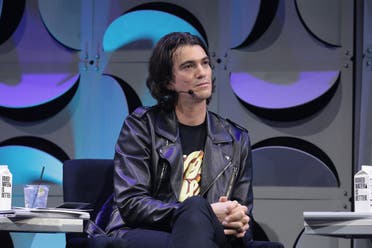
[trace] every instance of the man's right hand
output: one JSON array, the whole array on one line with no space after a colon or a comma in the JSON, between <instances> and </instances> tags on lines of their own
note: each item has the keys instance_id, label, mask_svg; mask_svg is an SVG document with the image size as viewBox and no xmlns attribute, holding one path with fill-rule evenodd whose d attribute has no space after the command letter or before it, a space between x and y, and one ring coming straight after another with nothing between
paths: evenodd
<instances>
[{"instance_id":1,"label":"man's right hand","mask_svg":"<svg viewBox=\"0 0 372 248\"><path fill-rule=\"evenodd\" d=\"M226 197L225 196L221 196L223 197L220 197L219 202L213 203L212 202L211 206L219 221L222 223L229 214L231 214L232 209L236 208L239 204L238 202L234 201L228 201Z\"/></svg>"},{"instance_id":2,"label":"man's right hand","mask_svg":"<svg viewBox=\"0 0 372 248\"><path fill-rule=\"evenodd\" d=\"M227 235L233 235L239 238L243 237L245 233L249 228L249 217L247 214L247 207L238 203L237 201L231 201L227 200L227 197L223 196L219 198L219 202L211 204L213 210L217 217L224 227L224 233Z\"/></svg>"}]
</instances>

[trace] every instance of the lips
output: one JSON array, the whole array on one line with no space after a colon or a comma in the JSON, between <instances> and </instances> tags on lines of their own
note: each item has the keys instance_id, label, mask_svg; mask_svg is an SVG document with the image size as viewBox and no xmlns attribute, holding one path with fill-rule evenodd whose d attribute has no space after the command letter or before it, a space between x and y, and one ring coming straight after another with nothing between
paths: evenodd
<instances>
[{"instance_id":1,"label":"lips","mask_svg":"<svg viewBox=\"0 0 372 248\"><path fill-rule=\"evenodd\" d=\"M196 87L204 87L210 85L210 83L209 82L206 82L202 83L196 84Z\"/></svg>"}]
</instances>

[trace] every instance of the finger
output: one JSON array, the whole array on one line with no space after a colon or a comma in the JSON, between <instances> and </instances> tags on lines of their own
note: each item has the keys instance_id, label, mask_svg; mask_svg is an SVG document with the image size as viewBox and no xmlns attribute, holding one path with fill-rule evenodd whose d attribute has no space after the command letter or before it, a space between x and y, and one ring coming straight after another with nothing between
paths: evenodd
<instances>
[{"instance_id":1,"label":"finger","mask_svg":"<svg viewBox=\"0 0 372 248\"><path fill-rule=\"evenodd\" d=\"M243 224L243 223L239 221L240 222L233 222L227 223L223 223L224 228L229 229L233 229L237 231L241 231L245 229L244 228L246 224Z\"/></svg>"},{"instance_id":2,"label":"finger","mask_svg":"<svg viewBox=\"0 0 372 248\"><path fill-rule=\"evenodd\" d=\"M231 201L228 203L230 203L228 207L228 210L231 212L236 211L234 210L240 207L240 204L236 201Z\"/></svg>"},{"instance_id":3,"label":"finger","mask_svg":"<svg viewBox=\"0 0 372 248\"><path fill-rule=\"evenodd\" d=\"M247 216L247 222L250 222L250 216L249 215L245 215Z\"/></svg>"},{"instance_id":4,"label":"finger","mask_svg":"<svg viewBox=\"0 0 372 248\"><path fill-rule=\"evenodd\" d=\"M225 228L238 230L239 231L244 231L248 230L249 226L249 218L248 216L244 216L243 218L233 221L227 222L228 221L223 221L222 223Z\"/></svg>"},{"instance_id":5,"label":"finger","mask_svg":"<svg viewBox=\"0 0 372 248\"><path fill-rule=\"evenodd\" d=\"M242 212L246 213L248 212L248 208L244 205L238 204L234 210L235 211L244 211Z\"/></svg>"},{"instance_id":6,"label":"finger","mask_svg":"<svg viewBox=\"0 0 372 248\"><path fill-rule=\"evenodd\" d=\"M248 208L246 206L242 205L237 202L233 202L230 207L233 207L231 208L230 208L230 212L232 213L241 211L245 213L243 214L247 214L248 212Z\"/></svg>"},{"instance_id":7,"label":"finger","mask_svg":"<svg viewBox=\"0 0 372 248\"><path fill-rule=\"evenodd\" d=\"M239 238L243 238L244 237L246 232L244 232L246 231L235 234L235 237Z\"/></svg>"},{"instance_id":8,"label":"finger","mask_svg":"<svg viewBox=\"0 0 372 248\"><path fill-rule=\"evenodd\" d=\"M224 229L224 234L227 235L237 235L238 233L236 230L232 229Z\"/></svg>"},{"instance_id":9,"label":"finger","mask_svg":"<svg viewBox=\"0 0 372 248\"><path fill-rule=\"evenodd\" d=\"M245 212L243 213L248 213L248 208L246 206L242 205L241 209Z\"/></svg>"},{"instance_id":10,"label":"finger","mask_svg":"<svg viewBox=\"0 0 372 248\"><path fill-rule=\"evenodd\" d=\"M228 200L226 196L222 196L219 198L219 202L226 202Z\"/></svg>"},{"instance_id":11,"label":"finger","mask_svg":"<svg viewBox=\"0 0 372 248\"><path fill-rule=\"evenodd\" d=\"M247 206L241 205L241 210L245 212L243 213L248 213L248 209Z\"/></svg>"},{"instance_id":12,"label":"finger","mask_svg":"<svg viewBox=\"0 0 372 248\"><path fill-rule=\"evenodd\" d=\"M244 228L241 228L240 232L246 232L249 228L249 224L246 224L242 227Z\"/></svg>"},{"instance_id":13,"label":"finger","mask_svg":"<svg viewBox=\"0 0 372 248\"><path fill-rule=\"evenodd\" d=\"M242 231L240 232L236 230L232 229L224 229L224 234L227 235L233 235L238 238L240 238L244 237L244 236L246 232L247 231Z\"/></svg>"},{"instance_id":14,"label":"finger","mask_svg":"<svg viewBox=\"0 0 372 248\"><path fill-rule=\"evenodd\" d=\"M247 224L245 225L244 226L244 227L239 230L236 231L238 232L234 235L238 238L240 238L244 237L244 236L246 232L249 228L249 225Z\"/></svg>"},{"instance_id":15,"label":"finger","mask_svg":"<svg viewBox=\"0 0 372 248\"><path fill-rule=\"evenodd\" d=\"M249 220L250 220L249 216L246 215L243 219L242 217L242 223L247 224L249 224Z\"/></svg>"},{"instance_id":16,"label":"finger","mask_svg":"<svg viewBox=\"0 0 372 248\"><path fill-rule=\"evenodd\" d=\"M240 210L241 211L235 211L231 213L230 213L226 216L225 220L227 223L237 221L243 221L241 220L246 219L246 215L247 216L244 211Z\"/></svg>"},{"instance_id":17,"label":"finger","mask_svg":"<svg viewBox=\"0 0 372 248\"><path fill-rule=\"evenodd\" d=\"M226 221L229 222L236 221L240 221L244 223L250 222L249 221L250 219L246 212L243 210L236 210L234 211L229 213L225 218Z\"/></svg>"}]
</instances>

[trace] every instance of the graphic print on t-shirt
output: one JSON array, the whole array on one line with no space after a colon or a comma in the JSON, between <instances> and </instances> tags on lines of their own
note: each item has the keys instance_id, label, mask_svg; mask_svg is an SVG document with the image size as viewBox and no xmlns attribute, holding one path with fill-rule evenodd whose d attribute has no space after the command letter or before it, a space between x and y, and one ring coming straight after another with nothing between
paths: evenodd
<instances>
[{"instance_id":1,"label":"graphic print on t-shirt","mask_svg":"<svg viewBox=\"0 0 372 248\"><path fill-rule=\"evenodd\" d=\"M182 202L189 197L196 195L198 195L200 191L200 187L199 183L201 179L201 167L203 159L203 155L204 155L203 151L194 151L188 155L184 155L184 160L183 181L180 194L179 201Z\"/></svg>"}]
</instances>

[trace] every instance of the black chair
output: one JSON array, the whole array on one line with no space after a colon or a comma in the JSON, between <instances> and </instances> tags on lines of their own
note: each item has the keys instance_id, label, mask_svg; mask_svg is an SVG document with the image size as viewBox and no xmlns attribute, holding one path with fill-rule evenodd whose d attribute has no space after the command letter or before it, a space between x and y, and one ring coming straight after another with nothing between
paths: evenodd
<instances>
[{"instance_id":1,"label":"black chair","mask_svg":"<svg viewBox=\"0 0 372 248\"><path fill-rule=\"evenodd\" d=\"M82 202L90 204L86 207L93 210L90 212L91 220L96 220L97 215L106 201L113 194L113 160L107 159L74 159L64 161L63 166L63 196L64 202ZM66 247L92 247L89 244L89 240L86 234L67 233L66 236Z\"/></svg>"},{"instance_id":2,"label":"black chair","mask_svg":"<svg viewBox=\"0 0 372 248\"><path fill-rule=\"evenodd\" d=\"M114 190L113 185L113 172L114 164L113 160L107 159L75 159L71 160L66 160L63 164L63 180L64 202L80 202L89 203L88 208L94 210L90 212L92 221L95 221L98 227L104 229L108 221L109 216L102 216L102 213L110 213L110 210L100 212L101 209L111 205L112 195ZM108 237L88 238L87 234L68 233L66 236L66 248L76 247L83 248L87 247L91 248L100 247L125 247L123 241ZM278 248L283 247L280 243L270 242L261 227L254 221L253 225L254 229L253 234L254 239L264 241L262 242L258 241L253 243L251 248L268 247Z\"/></svg>"}]
</instances>

